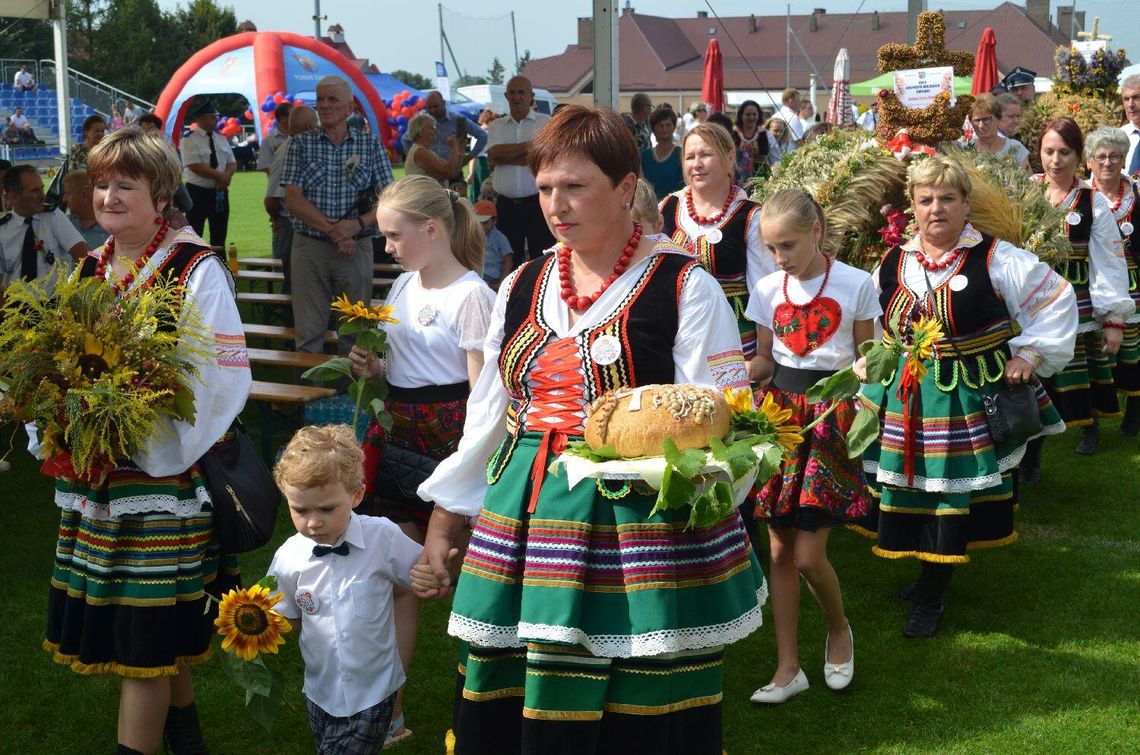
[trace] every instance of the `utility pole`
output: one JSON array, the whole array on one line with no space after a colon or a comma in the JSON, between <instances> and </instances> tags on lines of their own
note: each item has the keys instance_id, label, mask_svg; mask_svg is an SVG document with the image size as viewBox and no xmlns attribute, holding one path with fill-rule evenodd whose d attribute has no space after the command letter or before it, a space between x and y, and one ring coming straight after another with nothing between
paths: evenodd
<instances>
[{"instance_id":1,"label":"utility pole","mask_svg":"<svg viewBox=\"0 0 1140 755\"><path fill-rule=\"evenodd\" d=\"M66 2L59 0L50 5L55 53L59 140L59 147L62 154L67 154L71 145L71 121L68 73L69 69L67 47L67 29Z\"/></svg>"},{"instance_id":2,"label":"utility pole","mask_svg":"<svg viewBox=\"0 0 1140 755\"><path fill-rule=\"evenodd\" d=\"M521 72L519 64L519 57L517 45L517 34L515 22L515 15L513 9L510 14L511 19L513 46L514 44L515 75Z\"/></svg>"},{"instance_id":3,"label":"utility pole","mask_svg":"<svg viewBox=\"0 0 1140 755\"><path fill-rule=\"evenodd\" d=\"M439 60L442 65L445 61L444 34L442 10L442 3L437 3L439 29L440 47L440 53Z\"/></svg>"},{"instance_id":4,"label":"utility pole","mask_svg":"<svg viewBox=\"0 0 1140 755\"><path fill-rule=\"evenodd\" d=\"M314 4L315 8L313 17L315 30L314 33L314 38L319 41L321 37L321 21L327 17L321 15L320 6L320 0L314 0Z\"/></svg>"},{"instance_id":5,"label":"utility pole","mask_svg":"<svg viewBox=\"0 0 1140 755\"><path fill-rule=\"evenodd\" d=\"M786 33L785 37L786 53L786 67L785 88L791 87L791 38L792 32L790 22L790 3L786 7Z\"/></svg>"}]
</instances>

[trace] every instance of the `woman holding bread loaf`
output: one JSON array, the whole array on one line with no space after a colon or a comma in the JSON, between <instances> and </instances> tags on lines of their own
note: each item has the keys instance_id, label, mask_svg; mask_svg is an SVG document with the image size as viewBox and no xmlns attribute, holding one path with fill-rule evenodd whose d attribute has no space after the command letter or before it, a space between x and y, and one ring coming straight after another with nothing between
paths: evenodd
<instances>
[{"instance_id":1,"label":"woman holding bread loaf","mask_svg":"<svg viewBox=\"0 0 1140 755\"><path fill-rule=\"evenodd\" d=\"M746 359L752 359L756 349L756 326L745 316L749 295L760 279L775 270L771 258L764 252L759 233L760 206L749 199L741 188L733 184L735 165L735 147L730 133L715 123L704 123L687 131L682 141L682 164L686 187L669 195L661 202L662 232L695 255L700 263L718 282L735 315Z\"/></svg>"},{"instance_id":2,"label":"woman holding bread loaf","mask_svg":"<svg viewBox=\"0 0 1140 755\"><path fill-rule=\"evenodd\" d=\"M542 210L559 244L509 275L498 293L485 346L485 365L470 399L460 448L419 488L419 496L435 503L421 562L413 572L413 584L421 597L445 596L454 582L449 567L467 520L476 519L454 600L448 632L464 641L454 722L457 753L647 752L721 755L722 646L746 637L759 626L766 585L736 512L712 527L686 529L687 512L672 510L649 517L656 495L641 485L585 480L570 488L565 474L548 469L569 440L582 437L588 408L610 391L660 384L639 394L650 406L684 400L691 411L701 400L661 384L695 384L721 390L749 386L734 317L717 284L683 249L659 237L647 237L629 215L639 170L639 152L623 120L611 110L566 106L555 115L530 146L527 163L536 176ZM644 421L645 451L659 453L665 423ZM679 427L695 419L696 411L672 413Z\"/></svg>"},{"instance_id":3,"label":"woman holding bread loaf","mask_svg":"<svg viewBox=\"0 0 1140 755\"><path fill-rule=\"evenodd\" d=\"M1026 450L1026 437L997 440L987 418L987 398L1030 384L1036 397L1041 436L1063 432L1065 427L1039 380L1054 373L1072 359L1077 322L1076 300L1071 286L1048 265L1029 252L977 231L968 221L972 181L964 169L952 159L941 155L916 160L909 165L907 182L918 231L912 239L888 251L873 274L883 310L883 342L901 344L904 350L891 379L863 386L862 403L879 414L880 436L863 454L864 469L878 491L876 555L891 559L916 558L922 563L919 579L899 595L913 604L902 634L910 638L934 636L944 609L944 595L955 565L969 562L968 549L1000 546L1014 541L1013 516L1018 494L1012 475ZM855 372L863 374L866 357L860 357Z\"/></svg>"},{"instance_id":4,"label":"woman holding bread loaf","mask_svg":"<svg viewBox=\"0 0 1140 755\"><path fill-rule=\"evenodd\" d=\"M761 227L763 239L779 270L762 279L752 293L747 314L757 325L758 354L750 365L752 381L767 388L781 408L791 412L790 423L803 427L830 410L831 402L809 403L805 397L809 387L854 363L857 345L874 337L874 319L883 313L870 274L825 256L821 248L825 222L822 209L806 191L786 188L767 200ZM753 702L779 704L808 688L808 680L800 665L797 637L801 573L824 611L828 625L823 679L831 690L846 689L854 674L853 635L845 614L839 582L826 551L830 527L866 516L870 501L859 458L849 459L845 439L855 415L855 403L845 398L807 436L757 496L756 518L768 520L773 608L779 661L771 682L753 693Z\"/></svg>"}]
</instances>

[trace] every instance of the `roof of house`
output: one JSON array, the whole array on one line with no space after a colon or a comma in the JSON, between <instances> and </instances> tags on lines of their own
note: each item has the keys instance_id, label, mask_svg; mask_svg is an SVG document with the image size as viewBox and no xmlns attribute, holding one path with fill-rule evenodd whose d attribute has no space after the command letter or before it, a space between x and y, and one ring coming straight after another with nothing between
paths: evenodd
<instances>
[{"instance_id":1,"label":"roof of house","mask_svg":"<svg viewBox=\"0 0 1140 755\"><path fill-rule=\"evenodd\" d=\"M751 17L707 18L667 18L626 11L619 19L620 90L625 91L657 91L700 90L704 53L710 38L718 39L724 63L725 88L729 90L778 89L784 87L786 68L786 18L782 16L755 16L756 31L750 31ZM818 72L825 83L830 84L835 57L841 46L848 49L852 81L860 81L877 76L877 49L888 42L908 42L906 12L878 12L878 29L873 28L872 13L857 14L819 14L814 32L810 15L791 16L791 27L803 50L792 40L791 85L806 87L811 73ZM998 69L1004 73L1019 65L1049 77L1054 71L1053 54L1065 38L1043 31L1029 19L1022 8L1007 1L991 10L946 11L946 49L975 52L984 29L993 28L996 37ZM523 72L534 85L558 93L573 93L592 80L593 47L573 44L560 55L530 60Z\"/></svg>"}]
</instances>

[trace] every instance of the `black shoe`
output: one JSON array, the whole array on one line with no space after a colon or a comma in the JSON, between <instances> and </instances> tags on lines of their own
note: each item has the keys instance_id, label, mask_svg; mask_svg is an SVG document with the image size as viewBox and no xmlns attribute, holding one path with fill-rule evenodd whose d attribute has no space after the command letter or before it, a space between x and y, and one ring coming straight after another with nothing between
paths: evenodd
<instances>
[{"instance_id":1,"label":"black shoe","mask_svg":"<svg viewBox=\"0 0 1140 755\"><path fill-rule=\"evenodd\" d=\"M902 631L905 638L922 638L934 636L938 630L941 617L944 612L944 603L940 602L935 606L931 606L916 602L913 606L907 622Z\"/></svg>"},{"instance_id":2,"label":"black shoe","mask_svg":"<svg viewBox=\"0 0 1140 755\"><path fill-rule=\"evenodd\" d=\"M1130 397L1124 419L1122 421L1120 427L1120 432L1123 437L1133 437L1140 433L1140 410L1133 409L1133 398Z\"/></svg>"},{"instance_id":3,"label":"black shoe","mask_svg":"<svg viewBox=\"0 0 1140 755\"><path fill-rule=\"evenodd\" d=\"M163 735L163 746L166 751L175 755L209 755L209 751L203 739L195 703L183 708L169 707Z\"/></svg>"},{"instance_id":4,"label":"black shoe","mask_svg":"<svg viewBox=\"0 0 1140 755\"><path fill-rule=\"evenodd\" d=\"M1077 454L1088 456L1094 455L1097 451L1099 443L1099 428L1096 424L1082 428L1082 437L1075 450Z\"/></svg>"},{"instance_id":5,"label":"black shoe","mask_svg":"<svg viewBox=\"0 0 1140 755\"><path fill-rule=\"evenodd\" d=\"M919 591L919 581L917 580L907 585L899 591L898 596L901 600L912 602L918 597Z\"/></svg>"},{"instance_id":6,"label":"black shoe","mask_svg":"<svg viewBox=\"0 0 1140 755\"><path fill-rule=\"evenodd\" d=\"M1028 442L1018 470L1020 484L1036 484L1041 482L1042 478L1040 463L1042 449L1044 438L1038 438Z\"/></svg>"}]
</instances>

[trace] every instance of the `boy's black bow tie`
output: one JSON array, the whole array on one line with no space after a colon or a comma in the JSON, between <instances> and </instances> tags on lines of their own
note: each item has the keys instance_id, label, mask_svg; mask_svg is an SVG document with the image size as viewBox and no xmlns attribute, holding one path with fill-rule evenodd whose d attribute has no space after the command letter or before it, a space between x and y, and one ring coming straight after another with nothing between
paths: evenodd
<instances>
[{"instance_id":1,"label":"boy's black bow tie","mask_svg":"<svg viewBox=\"0 0 1140 755\"><path fill-rule=\"evenodd\" d=\"M317 557L321 557L331 553L343 556L349 554L349 545L347 542L343 542L337 547L317 545L313 547L313 555Z\"/></svg>"}]
</instances>

